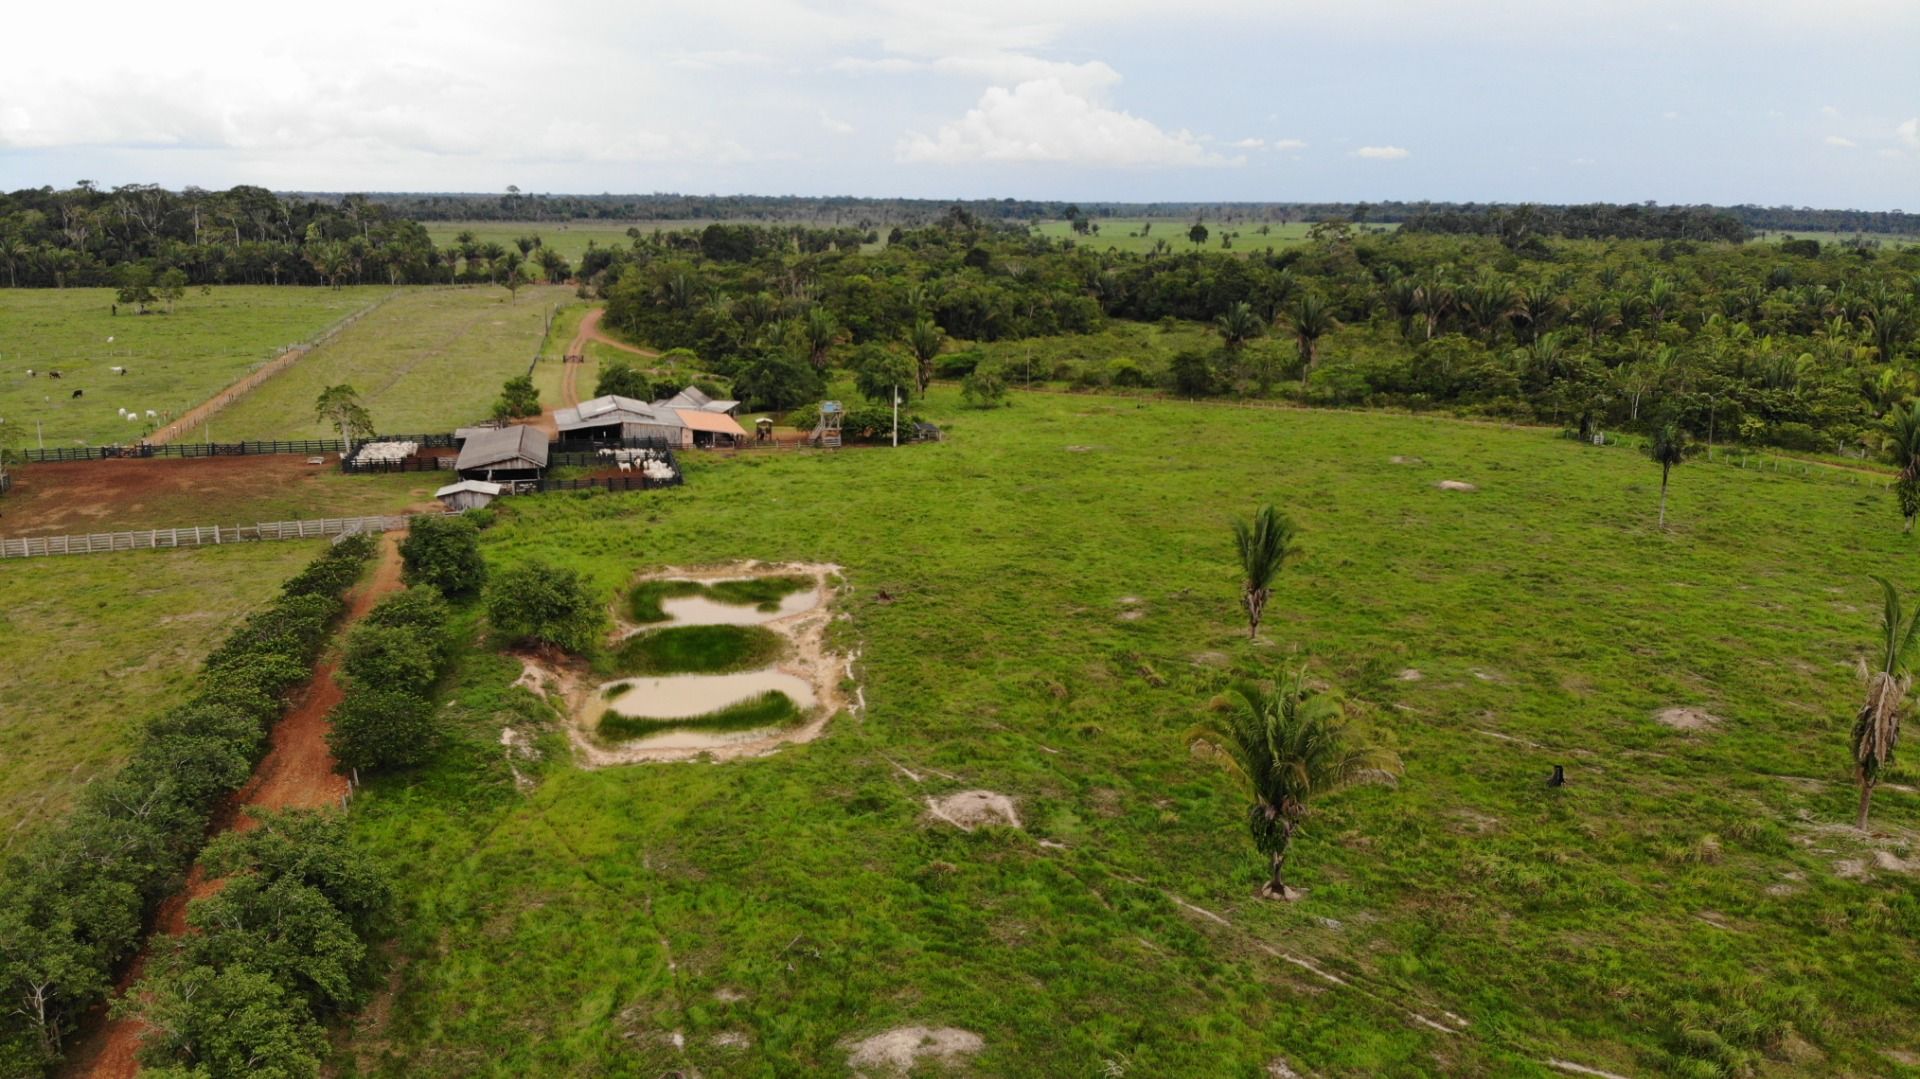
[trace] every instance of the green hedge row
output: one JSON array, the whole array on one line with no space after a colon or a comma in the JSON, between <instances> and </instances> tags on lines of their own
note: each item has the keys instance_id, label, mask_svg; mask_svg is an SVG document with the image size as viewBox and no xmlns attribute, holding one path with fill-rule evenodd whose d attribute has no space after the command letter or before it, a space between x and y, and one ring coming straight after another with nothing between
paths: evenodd
<instances>
[{"instance_id":1,"label":"green hedge row","mask_svg":"<svg viewBox=\"0 0 1920 1079\"><path fill-rule=\"evenodd\" d=\"M440 732L431 699L432 689L454 655L450 606L435 587L418 584L378 605L349 633L341 673L346 695L332 715L328 742L343 769L380 769L424 763L438 743Z\"/></svg>"},{"instance_id":2,"label":"green hedge row","mask_svg":"<svg viewBox=\"0 0 1920 1079\"><path fill-rule=\"evenodd\" d=\"M305 680L343 607L343 597L375 548L372 537L353 536L337 544L283 586L282 596L244 622L207 660L192 699L147 723L125 768L90 786L66 821L44 831L0 866L0 1077L31 1076L59 1060L77 1023L109 991L116 968L137 949L146 921L160 901L180 889L186 871L205 843L211 816L223 799L247 781L290 691Z\"/></svg>"}]
</instances>

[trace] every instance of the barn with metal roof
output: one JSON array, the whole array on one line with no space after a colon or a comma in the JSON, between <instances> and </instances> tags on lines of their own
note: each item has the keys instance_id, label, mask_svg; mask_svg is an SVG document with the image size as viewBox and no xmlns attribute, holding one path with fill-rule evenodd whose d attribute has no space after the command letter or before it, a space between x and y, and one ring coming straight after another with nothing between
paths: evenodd
<instances>
[{"instance_id":1,"label":"barn with metal roof","mask_svg":"<svg viewBox=\"0 0 1920 1079\"><path fill-rule=\"evenodd\" d=\"M547 467L549 456L548 436L542 431L532 426L514 426L505 428L477 430L465 440L456 461L456 470L463 479L492 480L526 480L539 478Z\"/></svg>"}]
</instances>

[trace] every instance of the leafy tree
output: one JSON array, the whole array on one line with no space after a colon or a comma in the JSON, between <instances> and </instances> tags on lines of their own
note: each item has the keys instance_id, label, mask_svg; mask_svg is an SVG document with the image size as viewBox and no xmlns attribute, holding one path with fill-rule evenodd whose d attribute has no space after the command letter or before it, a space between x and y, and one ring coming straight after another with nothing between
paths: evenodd
<instances>
[{"instance_id":1,"label":"leafy tree","mask_svg":"<svg viewBox=\"0 0 1920 1079\"><path fill-rule=\"evenodd\" d=\"M318 1077L327 1047L326 1034L309 1009L272 976L241 964L221 969L169 956L142 982L140 995L128 994L116 1007L116 1014L137 1014L151 1030L138 1052L147 1074L170 1079L222 1079L245 1076L270 1076L282 1079Z\"/></svg>"},{"instance_id":2,"label":"leafy tree","mask_svg":"<svg viewBox=\"0 0 1920 1079\"><path fill-rule=\"evenodd\" d=\"M852 360L856 389L867 400L892 405L896 391L903 401L911 396L916 384L917 366L914 360L889 348L871 344L858 347Z\"/></svg>"},{"instance_id":3,"label":"leafy tree","mask_svg":"<svg viewBox=\"0 0 1920 1079\"><path fill-rule=\"evenodd\" d=\"M761 349L748 356L734 374L734 391L750 409L784 410L811 401L818 401L826 390L825 380L819 371L803 360L793 357L778 349Z\"/></svg>"},{"instance_id":4,"label":"leafy tree","mask_svg":"<svg viewBox=\"0 0 1920 1079\"><path fill-rule=\"evenodd\" d=\"M351 385L345 383L327 387L316 399L314 407L316 418L337 429L341 435L344 456L351 456L353 439L372 437L374 427L369 413L360 402L357 393Z\"/></svg>"},{"instance_id":5,"label":"leafy tree","mask_svg":"<svg viewBox=\"0 0 1920 1079\"><path fill-rule=\"evenodd\" d=\"M1251 520L1237 519L1233 522L1234 539L1241 570L1242 605L1249 619L1249 640L1256 639L1273 583L1287 562L1299 554L1296 529L1290 519L1269 504L1259 510Z\"/></svg>"},{"instance_id":6,"label":"leafy tree","mask_svg":"<svg viewBox=\"0 0 1920 1079\"><path fill-rule=\"evenodd\" d=\"M652 390L650 377L624 360L615 359L602 366L596 382L595 396L617 395L638 400L648 400Z\"/></svg>"},{"instance_id":7,"label":"leafy tree","mask_svg":"<svg viewBox=\"0 0 1920 1079\"><path fill-rule=\"evenodd\" d=\"M441 647L433 635L407 625L361 623L348 635L342 672L350 690L370 688L407 691L423 695L431 687L437 676L436 656Z\"/></svg>"},{"instance_id":8,"label":"leafy tree","mask_svg":"<svg viewBox=\"0 0 1920 1079\"><path fill-rule=\"evenodd\" d=\"M355 688L332 713L327 741L342 770L357 769L374 770L413 766L429 760L441 734L432 701L415 692L394 688Z\"/></svg>"},{"instance_id":9,"label":"leafy tree","mask_svg":"<svg viewBox=\"0 0 1920 1079\"><path fill-rule=\"evenodd\" d=\"M1261 320L1248 303L1242 301L1231 304L1225 312L1215 318L1215 328L1219 332L1226 347L1236 353L1248 341L1261 335L1264 328Z\"/></svg>"},{"instance_id":10,"label":"leafy tree","mask_svg":"<svg viewBox=\"0 0 1920 1079\"><path fill-rule=\"evenodd\" d=\"M407 537L398 545L403 561L403 579L410 584L429 585L448 597L471 595L479 591L484 580L486 567L479 548L479 528L465 515L426 516L415 516L410 524Z\"/></svg>"},{"instance_id":11,"label":"leafy tree","mask_svg":"<svg viewBox=\"0 0 1920 1079\"><path fill-rule=\"evenodd\" d=\"M1213 357L1206 350L1188 349L1176 354L1169 363L1169 372L1175 392L1184 397L1208 397L1217 391L1219 381Z\"/></svg>"},{"instance_id":12,"label":"leafy tree","mask_svg":"<svg viewBox=\"0 0 1920 1079\"><path fill-rule=\"evenodd\" d=\"M1895 487L1902 515L1905 519L1905 531L1910 533L1920 512L1920 400L1907 405L1896 405L1890 410L1884 423L1882 442L1883 451L1898 468Z\"/></svg>"},{"instance_id":13,"label":"leafy tree","mask_svg":"<svg viewBox=\"0 0 1920 1079\"><path fill-rule=\"evenodd\" d=\"M1690 441L1686 432L1676 421L1669 417L1655 422L1646 450L1647 456L1662 467L1662 478L1659 508L1658 527L1664 528L1664 515L1671 469L1681 463L1690 451Z\"/></svg>"},{"instance_id":14,"label":"leafy tree","mask_svg":"<svg viewBox=\"0 0 1920 1079\"><path fill-rule=\"evenodd\" d=\"M604 623L604 613L578 572L534 560L496 574L487 591L486 606L494 631L509 643L553 647L580 655L591 649Z\"/></svg>"},{"instance_id":15,"label":"leafy tree","mask_svg":"<svg viewBox=\"0 0 1920 1079\"><path fill-rule=\"evenodd\" d=\"M1009 391L1008 383L1004 373L997 364L981 364L962 379L962 398L969 406L984 409L998 407L1006 403Z\"/></svg>"},{"instance_id":16,"label":"leafy tree","mask_svg":"<svg viewBox=\"0 0 1920 1079\"><path fill-rule=\"evenodd\" d=\"M158 276L156 283L159 298L166 303L168 313L173 314L176 301L184 295L189 281L188 275L180 268L169 268Z\"/></svg>"},{"instance_id":17,"label":"leafy tree","mask_svg":"<svg viewBox=\"0 0 1920 1079\"><path fill-rule=\"evenodd\" d=\"M1199 247L1205 244L1209 237L1209 230L1200 222L1196 221L1188 231L1188 238L1195 247Z\"/></svg>"},{"instance_id":18,"label":"leafy tree","mask_svg":"<svg viewBox=\"0 0 1920 1079\"><path fill-rule=\"evenodd\" d=\"M149 304L154 303L156 298L153 289L154 276L150 267L141 263L128 263L121 266L117 273L118 287L116 299L119 304L133 305L138 313L145 314Z\"/></svg>"},{"instance_id":19,"label":"leafy tree","mask_svg":"<svg viewBox=\"0 0 1920 1079\"><path fill-rule=\"evenodd\" d=\"M1251 681L1239 682L1213 704L1212 714L1187 733L1188 744L1196 754L1219 764L1240 783L1251 800L1246 819L1257 850L1269 858L1269 875L1259 892L1262 897L1295 900L1302 895L1285 884L1284 869L1290 846L1307 816L1311 798L1357 782L1390 781L1401 769L1399 759L1387 750L1368 745L1349 722L1338 699L1306 689L1301 673L1277 675L1271 688Z\"/></svg>"},{"instance_id":20,"label":"leafy tree","mask_svg":"<svg viewBox=\"0 0 1920 1079\"><path fill-rule=\"evenodd\" d=\"M1306 388L1317 359L1318 343L1321 338L1339 327L1339 323L1328 304L1316 293L1307 291L1301 293L1286 313L1286 319L1299 349L1302 387Z\"/></svg>"},{"instance_id":21,"label":"leafy tree","mask_svg":"<svg viewBox=\"0 0 1920 1079\"><path fill-rule=\"evenodd\" d=\"M1856 716L1852 737L1855 776L1860 789L1856 827L1864 830L1868 827L1871 797L1883 769L1893 763L1903 711L1913 681L1906 665L1920 630L1920 610L1903 619L1901 597L1893 584L1884 577L1875 577L1884 592L1879 661L1870 670L1862 660L1860 672L1867 685L1866 699Z\"/></svg>"},{"instance_id":22,"label":"leafy tree","mask_svg":"<svg viewBox=\"0 0 1920 1079\"><path fill-rule=\"evenodd\" d=\"M944 333L932 319L924 316L916 319L907 334L907 343L917 363L917 382L919 393L924 397L932 379L935 361L944 345Z\"/></svg>"},{"instance_id":23,"label":"leafy tree","mask_svg":"<svg viewBox=\"0 0 1920 1079\"><path fill-rule=\"evenodd\" d=\"M816 370L824 371L830 363L830 350L839 340L844 330L830 310L820 305L808 308L796 327L804 344L810 361Z\"/></svg>"},{"instance_id":24,"label":"leafy tree","mask_svg":"<svg viewBox=\"0 0 1920 1079\"><path fill-rule=\"evenodd\" d=\"M501 396L497 399L493 409L494 418L501 419L521 418L539 415L542 411L539 398L539 393L530 376L520 375L506 380L503 386Z\"/></svg>"}]
</instances>

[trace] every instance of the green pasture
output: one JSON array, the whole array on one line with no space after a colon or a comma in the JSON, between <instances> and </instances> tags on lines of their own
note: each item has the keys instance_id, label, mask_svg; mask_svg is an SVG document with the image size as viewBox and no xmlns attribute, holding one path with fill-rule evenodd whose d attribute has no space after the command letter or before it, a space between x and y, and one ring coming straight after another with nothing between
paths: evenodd
<instances>
[{"instance_id":1,"label":"green pasture","mask_svg":"<svg viewBox=\"0 0 1920 1079\"><path fill-rule=\"evenodd\" d=\"M1091 218L1099 227L1098 234L1077 235L1067 220L1047 220L1034 227L1040 235L1056 239L1071 239L1081 247L1097 251L1116 250L1129 253L1149 253L1155 251L1159 240L1165 240L1174 254L1194 251L1240 253L1263 251L1270 246L1277 250L1304 242L1313 223L1268 221L1251 216L1226 218L1201 218L1201 222L1209 231L1207 242L1196 247L1188 237L1194 218ZM1370 223L1356 227L1371 231L1391 231L1397 225ZM1232 234L1231 247L1221 247L1223 234Z\"/></svg>"},{"instance_id":2,"label":"green pasture","mask_svg":"<svg viewBox=\"0 0 1920 1079\"><path fill-rule=\"evenodd\" d=\"M218 415L212 422L215 439L318 438L333 434L314 418L313 402L325 387L343 382L354 385L380 433L432 433L484 420L506 379L527 373L531 359L541 350L548 313L573 295L564 286L528 286L513 295L498 285L412 288Z\"/></svg>"},{"instance_id":3,"label":"green pasture","mask_svg":"<svg viewBox=\"0 0 1920 1079\"><path fill-rule=\"evenodd\" d=\"M305 566L323 546L320 541L289 541L0 561L0 745L4 745L5 767L0 767L0 846L9 845L40 822L57 817L87 783L119 766L141 723L185 699L201 661L243 617L273 597L283 580Z\"/></svg>"},{"instance_id":4,"label":"green pasture","mask_svg":"<svg viewBox=\"0 0 1920 1079\"><path fill-rule=\"evenodd\" d=\"M147 410L178 415L219 392L288 345L299 343L393 291L372 286L331 289L284 286L217 286L206 292L190 289L167 315L164 303L142 317L125 308L113 315L115 291L105 288L7 289L0 293L0 420L18 427L22 445L55 447L137 441L149 429L143 417ZM142 414L143 420L129 423L117 410L125 408ZM52 381L46 372L58 370L63 378ZM124 376L109 370L116 365L128 369Z\"/></svg>"},{"instance_id":5,"label":"green pasture","mask_svg":"<svg viewBox=\"0 0 1920 1079\"><path fill-rule=\"evenodd\" d=\"M357 1074L846 1076L852 1044L895 1027L959 1028L981 1036L979 1052L914 1074L1118 1076L1551 1076L1549 1060L1622 1075L1885 1075L1920 1049L1912 968L1920 956L1920 798L1903 768L1877 798L1872 836L1853 831L1847 731L1860 691L1852 666L1875 639L1881 572L1914 596L1920 575L1890 494L1836 475L1791 475L1694 460L1675 471L1667 531L1654 528L1659 469L1629 449L1585 446L1544 431L1375 414L1235 408L1096 396L1016 393L1008 409L973 412L942 387L920 411L948 429L945 442L908 448L716 457L688 453L686 486L660 492L542 496L503 503L482 544L495 567L537 558L582 570L611 606L643 570L745 558L837 562L846 574L829 640L850 655L867 708L835 718L819 741L736 762L576 769L544 703L513 685L522 666L483 645L467 651L447 693L451 741L433 766L364 787L352 818L357 839L393 872L402 901L391 1008L354 1028ZM1360 788L1320 800L1291 861L1303 903L1263 902L1241 794L1181 737L1231 677L1296 669L1338 690L1406 764L1398 789ZM1238 613L1228 520L1272 501L1295 517L1305 553L1284 572L1257 643ZM1011 796L1024 826L959 830L931 818L926 800L975 788ZM1706 730L1673 730L1655 716L1673 706L1716 716ZM542 762L502 751L502 727L535 733Z\"/></svg>"}]
</instances>

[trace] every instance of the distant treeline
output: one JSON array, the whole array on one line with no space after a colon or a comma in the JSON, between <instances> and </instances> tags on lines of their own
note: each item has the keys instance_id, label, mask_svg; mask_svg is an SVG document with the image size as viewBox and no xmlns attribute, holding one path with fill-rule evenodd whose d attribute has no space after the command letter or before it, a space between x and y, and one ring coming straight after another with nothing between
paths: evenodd
<instances>
[{"instance_id":1,"label":"distant treeline","mask_svg":"<svg viewBox=\"0 0 1920 1079\"><path fill-rule=\"evenodd\" d=\"M1654 206L1603 204L1548 206L1526 204L1515 206L1466 206L1436 207L1418 211L1400 220L1401 231L1495 236L1512 250L1535 245L1548 236L1575 239L1628 239L1744 242L1750 235L1749 227L1729 212L1707 206Z\"/></svg>"}]
</instances>

